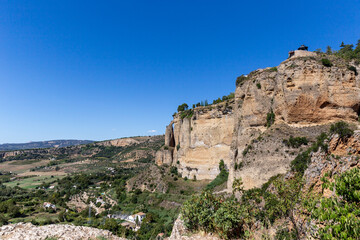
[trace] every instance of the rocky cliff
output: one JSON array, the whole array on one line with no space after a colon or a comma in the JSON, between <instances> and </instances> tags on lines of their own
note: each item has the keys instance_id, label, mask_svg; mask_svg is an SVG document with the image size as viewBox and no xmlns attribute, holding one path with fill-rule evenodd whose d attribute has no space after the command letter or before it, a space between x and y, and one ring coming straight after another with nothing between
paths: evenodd
<instances>
[{"instance_id":1,"label":"rocky cliff","mask_svg":"<svg viewBox=\"0 0 360 240\"><path fill-rule=\"evenodd\" d=\"M179 171L183 177L202 179L212 179L216 177L219 172L218 166L221 159L228 165L230 164L230 148L232 140L234 122L233 109L235 100L231 99L224 102L214 105L209 106L197 107L186 116L179 114L175 115L173 121L166 127L165 140L165 145L156 155L156 161L158 165L165 164L177 166Z\"/></svg>"},{"instance_id":2,"label":"rocky cliff","mask_svg":"<svg viewBox=\"0 0 360 240\"><path fill-rule=\"evenodd\" d=\"M282 140L292 135L305 137L312 141L322 131L326 130L331 122L343 120L359 125L358 119L360 114L360 76L355 72L360 72L359 65L335 57L305 52L305 54L293 56L276 67L256 70L246 76L238 77L235 98L230 101L204 107L197 107L193 109L193 113L186 116L181 112L174 115L174 120L166 127L165 146L156 155L157 165L165 164L177 166L183 177L202 179L213 179L218 173L218 162L223 159L229 171L228 189L231 189L233 179L241 177L244 182L245 188L259 187L273 175L284 173L289 169L289 164L301 149L293 149L283 144ZM326 56L332 63L331 67L324 66L320 60ZM349 66L354 66L356 70L349 70Z\"/></svg>"},{"instance_id":3,"label":"rocky cliff","mask_svg":"<svg viewBox=\"0 0 360 240\"><path fill-rule=\"evenodd\" d=\"M293 57L283 62L277 68L269 68L252 72L238 84L235 93L235 121L233 140L231 150L232 154L228 187L231 188L233 179L241 177L244 182L245 188L259 187L273 175L285 173L289 167L289 163L294 159L296 151L284 145L281 140L291 135L306 137L312 140L317 135L326 129L328 124L335 121L342 120L359 124L358 120L360 112L360 77L353 71L349 70L349 66L355 63L347 63L341 59L331 57L332 67L326 67L321 63L322 56L315 57ZM264 127L270 125L273 116L275 121L271 127ZM237 170L235 166L243 166ZM355 67L359 72L359 65Z\"/></svg>"}]
</instances>

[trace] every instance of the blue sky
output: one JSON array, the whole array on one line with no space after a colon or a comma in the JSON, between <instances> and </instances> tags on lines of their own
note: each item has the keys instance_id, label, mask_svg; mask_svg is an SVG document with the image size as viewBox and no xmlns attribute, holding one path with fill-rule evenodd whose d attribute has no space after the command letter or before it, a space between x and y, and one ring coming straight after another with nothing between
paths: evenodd
<instances>
[{"instance_id":1,"label":"blue sky","mask_svg":"<svg viewBox=\"0 0 360 240\"><path fill-rule=\"evenodd\" d=\"M355 44L360 37L360 1L213 1L170 1L89 1L40 1L6 1L0 0L0 112L0 143L60 139L86 139L99 140L138 135L162 134L178 105L184 102L191 104L206 99L210 101L234 91L236 77L256 69L277 65L287 58L287 52L304 43L312 50L319 48L326 49L327 44L337 49L342 41ZM156 129L156 134L148 131Z\"/></svg>"}]
</instances>

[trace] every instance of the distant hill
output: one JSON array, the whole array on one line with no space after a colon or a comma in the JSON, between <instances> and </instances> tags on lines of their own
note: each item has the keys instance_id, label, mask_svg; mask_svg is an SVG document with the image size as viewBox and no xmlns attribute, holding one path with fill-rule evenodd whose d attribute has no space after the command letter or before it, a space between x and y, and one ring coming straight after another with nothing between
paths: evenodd
<instances>
[{"instance_id":1,"label":"distant hill","mask_svg":"<svg viewBox=\"0 0 360 240\"><path fill-rule=\"evenodd\" d=\"M12 143L0 144L0 151L18 150L25 149L43 148L64 147L77 145L84 144L92 143L94 141L88 140L51 140L49 141L43 141L24 143Z\"/></svg>"}]
</instances>

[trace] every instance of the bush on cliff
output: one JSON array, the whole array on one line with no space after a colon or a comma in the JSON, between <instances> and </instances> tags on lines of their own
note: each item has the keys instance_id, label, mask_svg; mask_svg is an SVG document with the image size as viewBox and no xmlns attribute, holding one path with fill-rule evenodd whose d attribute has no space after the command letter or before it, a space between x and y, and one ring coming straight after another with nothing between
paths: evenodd
<instances>
[{"instance_id":1,"label":"bush on cliff","mask_svg":"<svg viewBox=\"0 0 360 240\"><path fill-rule=\"evenodd\" d=\"M303 175L309 164L311 160L311 152L317 152L320 147L322 151L328 152L327 151L328 147L325 143L324 145L324 141L327 137L327 134L323 133L317 137L317 141L309 148L307 150L300 153L297 156L290 164L291 168L291 170L301 174L302 175Z\"/></svg>"},{"instance_id":2,"label":"bush on cliff","mask_svg":"<svg viewBox=\"0 0 360 240\"><path fill-rule=\"evenodd\" d=\"M328 198L323 198L310 204L309 210L311 213L311 217L319 226L318 238L323 239L360 239L360 172L358 168L354 168L345 172L339 177L335 179L335 184L331 184L330 190L336 187L336 196Z\"/></svg>"},{"instance_id":3,"label":"bush on cliff","mask_svg":"<svg viewBox=\"0 0 360 240\"><path fill-rule=\"evenodd\" d=\"M272 109L271 110L267 115L266 122L267 120L266 125L268 128L273 124L274 124L275 120L275 115Z\"/></svg>"},{"instance_id":4,"label":"bush on cliff","mask_svg":"<svg viewBox=\"0 0 360 240\"><path fill-rule=\"evenodd\" d=\"M250 213L249 205L242 205L233 197L225 199L215 195L210 192L206 191L199 196L195 195L192 198L185 202L181 211L183 221L188 230L195 231L202 230L206 232L214 232L220 235L222 238L227 239L244 236L254 221L254 220Z\"/></svg>"},{"instance_id":5,"label":"bush on cliff","mask_svg":"<svg viewBox=\"0 0 360 240\"><path fill-rule=\"evenodd\" d=\"M324 66L327 67L332 67L332 65L333 65L329 59L323 58L321 61Z\"/></svg>"},{"instance_id":6,"label":"bush on cliff","mask_svg":"<svg viewBox=\"0 0 360 240\"><path fill-rule=\"evenodd\" d=\"M188 105L186 103L182 103L184 104L179 105L177 109L178 111L179 112L184 111L188 109Z\"/></svg>"},{"instance_id":7,"label":"bush on cliff","mask_svg":"<svg viewBox=\"0 0 360 240\"><path fill-rule=\"evenodd\" d=\"M331 125L330 129L330 133L336 134L340 135L338 136L343 139L344 138L350 137L353 133L353 130L350 129L348 124L345 122L341 121Z\"/></svg>"},{"instance_id":8,"label":"bush on cliff","mask_svg":"<svg viewBox=\"0 0 360 240\"><path fill-rule=\"evenodd\" d=\"M244 75L240 75L242 76L237 77L236 82L236 87L238 87L242 86L245 81L246 81L247 77Z\"/></svg>"},{"instance_id":9,"label":"bush on cliff","mask_svg":"<svg viewBox=\"0 0 360 240\"><path fill-rule=\"evenodd\" d=\"M306 137L296 137L290 136L290 138L288 140L286 139L283 140L283 143L288 147L297 148L303 145L307 145L308 143L308 141Z\"/></svg>"}]
</instances>

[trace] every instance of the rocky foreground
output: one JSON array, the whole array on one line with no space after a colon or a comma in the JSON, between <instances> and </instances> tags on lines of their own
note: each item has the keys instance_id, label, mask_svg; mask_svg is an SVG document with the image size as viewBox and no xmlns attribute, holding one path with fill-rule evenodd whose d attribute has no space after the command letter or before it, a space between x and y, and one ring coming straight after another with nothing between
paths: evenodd
<instances>
[{"instance_id":1,"label":"rocky foreground","mask_svg":"<svg viewBox=\"0 0 360 240\"><path fill-rule=\"evenodd\" d=\"M0 228L0 239L5 240L37 240L53 238L60 240L84 240L95 239L97 240L103 238L110 240L122 240L125 238L121 238L114 235L109 231L95 228L80 226L66 225L58 224L54 224L42 226L36 226L30 223L19 223L15 224L5 225Z\"/></svg>"}]
</instances>

